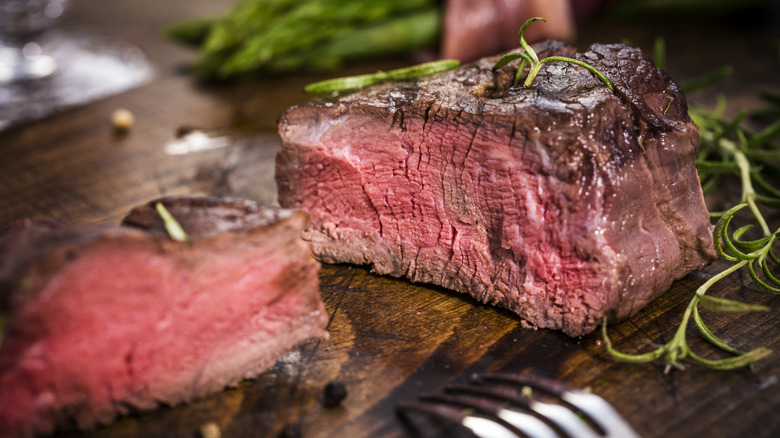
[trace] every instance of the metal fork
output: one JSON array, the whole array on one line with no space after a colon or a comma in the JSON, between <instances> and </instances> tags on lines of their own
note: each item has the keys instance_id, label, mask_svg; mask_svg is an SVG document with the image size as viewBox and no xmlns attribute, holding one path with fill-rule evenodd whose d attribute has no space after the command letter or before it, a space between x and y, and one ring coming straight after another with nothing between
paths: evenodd
<instances>
[{"instance_id":1,"label":"metal fork","mask_svg":"<svg viewBox=\"0 0 780 438\"><path fill-rule=\"evenodd\" d=\"M409 421L410 413L417 412L464 427L480 438L515 438L519 437L538 438L638 438L639 436L611 405L598 395L588 392L569 388L560 382L536 376L499 373L473 375L468 384L455 384L445 387L445 393L421 395L418 401L401 403L397 407L398 414Z\"/></svg>"}]
</instances>

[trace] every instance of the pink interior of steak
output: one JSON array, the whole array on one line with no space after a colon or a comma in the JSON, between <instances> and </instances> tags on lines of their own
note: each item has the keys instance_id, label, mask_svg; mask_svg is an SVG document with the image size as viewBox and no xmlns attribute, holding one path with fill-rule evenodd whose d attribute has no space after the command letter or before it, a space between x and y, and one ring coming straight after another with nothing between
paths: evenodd
<instances>
[{"instance_id":1,"label":"pink interior of steak","mask_svg":"<svg viewBox=\"0 0 780 438\"><path fill-rule=\"evenodd\" d=\"M91 427L97 422L107 422L128 408L149 409L160 403L175 404L214 392L240 379L252 377L269 368L279 356L306 339L326 336L323 328L327 318L319 298L317 274L318 267L295 230L276 229L270 233L204 241L196 248L167 241L168 251L150 241L111 239L84 250L81 256L65 264L29 304L10 322L0 361L0 404L4 405L0 421L19 428L34 426L40 432L75 421L81 427Z\"/></svg>"},{"instance_id":2,"label":"pink interior of steak","mask_svg":"<svg viewBox=\"0 0 780 438\"><path fill-rule=\"evenodd\" d=\"M511 147L511 125L483 132L475 119L464 118L455 124L437 123L415 128L409 125L425 124L425 118L406 114L404 133L424 134L424 138L412 138L389 128L384 118L350 117L316 131L320 136L304 140L313 145L327 145L327 155L316 146L306 150L297 189L306 195L298 205L324 221L312 223L311 235L320 256L327 261L371 263L378 273L409 277L414 281L436 283L455 290L468 291L485 302L500 303L541 326L561 327L564 317L570 319L573 326L582 325L590 308L603 309L608 305L605 285L612 286L618 281L611 253L599 260L583 258L582 253L593 255L614 251L603 236L604 212L595 208L565 209L565 204L579 202L566 196L580 196L602 206L603 192L567 193L538 171L537 163L548 158L532 143ZM543 315L534 314L537 308L550 309ZM562 224L555 231L549 224Z\"/></svg>"}]
</instances>

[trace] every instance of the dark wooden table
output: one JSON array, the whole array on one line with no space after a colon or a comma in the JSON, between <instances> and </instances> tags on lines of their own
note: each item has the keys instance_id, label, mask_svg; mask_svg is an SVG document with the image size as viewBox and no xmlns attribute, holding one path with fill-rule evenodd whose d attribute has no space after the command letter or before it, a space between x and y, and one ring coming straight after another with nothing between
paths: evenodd
<instances>
[{"instance_id":1,"label":"dark wooden table","mask_svg":"<svg viewBox=\"0 0 780 438\"><path fill-rule=\"evenodd\" d=\"M513 315L441 289L373 275L358 266L323 266L321 291L330 315L330 341L310 342L260 378L191 404L130 416L86 435L100 437L193 437L204 422L217 421L225 437L297 435L304 437L391 437L411 434L395 415L395 405L482 371L529 372L560 379L575 387L588 387L613 403L644 437L771 437L780 431L780 351L758 363L754 368L720 373L693 365L664 374L664 363L632 365L609 359L597 333L574 340L558 332L525 330ZM127 92L0 132L0 226L24 217L51 217L70 223L115 223L132 207L163 195L209 195L241 197L274 203L273 157L280 143L274 125L280 111L306 98L299 89L319 77L308 75L258 79L227 85L203 85L180 68L194 53L160 39L160 27L186 17L221 12L231 1L166 2L145 0L115 2L76 0L63 26L71 29L86 28L139 46L154 64L157 74L151 82ZM666 36L669 72L678 79L687 79L727 63L736 67L735 77L714 89L689 98L711 104L719 92L727 96L730 112L758 106L757 91L767 87L780 88L777 20L734 17L735 27L724 27L722 21L656 18L641 21L615 22L594 21L583 27L578 45L627 39L647 49L657 35ZM726 317L705 314L712 329L743 350L763 346L780 350L780 298L757 290L743 271L720 283L712 294L769 306L770 312ZM647 349L647 342L668 342L693 291L710 275L726 266L720 261L703 272L689 275L632 319L609 329L617 347L630 353ZM231 139L227 147L181 155L166 154L165 146L192 128ZM322 388L335 378L344 383L349 393L342 406L332 409L322 408ZM128 108L136 117L135 125L124 136L114 133L109 116L116 108ZM694 347L708 354L695 333L691 331ZM352 71L370 71L377 66L357 66ZM780 217L770 219L776 228Z\"/></svg>"}]
</instances>

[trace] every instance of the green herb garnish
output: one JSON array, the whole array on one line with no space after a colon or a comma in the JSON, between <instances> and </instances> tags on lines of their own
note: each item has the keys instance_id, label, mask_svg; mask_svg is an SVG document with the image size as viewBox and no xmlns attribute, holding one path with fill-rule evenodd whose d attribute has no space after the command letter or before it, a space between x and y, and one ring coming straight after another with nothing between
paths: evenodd
<instances>
[{"instance_id":1,"label":"green herb garnish","mask_svg":"<svg viewBox=\"0 0 780 438\"><path fill-rule=\"evenodd\" d=\"M671 341L648 353L635 355L618 352L613 348L607 333L606 318L602 327L602 337L610 354L618 360L635 363L644 363L663 358L667 363L667 372L671 367L682 368L681 361L686 358L712 369L733 369L749 366L772 353L770 349L761 347L745 352L736 349L710 331L699 312L699 307L718 313L739 313L770 310L766 307L709 296L707 292L714 284L741 269L747 268L753 282L762 289L780 295L780 280L773 270L780 266L780 259L774 251L780 240L780 229L770 230L761 209L780 209L780 191L767 180L773 177L778 180L777 166L780 161L780 147L775 141L780 135L780 120L757 132L752 132L742 125L748 114L744 110L731 119L723 118L726 107L725 99L721 97L716 108L712 110L692 105L688 112L699 128L700 144L696 164L705 194L719 186L728 175L738 176L741 186L741 203L723 212L710 212L711 217L718 218L713 235L719 256L732 264L697 288L683 315L680 325ZM731 356L717 360L706 359L694 353L686 341L686 331L691 317L705 341ZM731 74L731 67L724 67L688 83L685 87L688 91L710 84ZM730 232L729 227L736 214L747 207L754 222ZM761 237L750 240L745 237L753 228L757 224Z\"/></svg>"},{"instance_id":2,"label":"green herb garnish","mask_svg":"<svg viewBox=\"0 0 780 438\"><path fill-rule=\"evenodd\" d=\"M161 202L157 202L155 205L156 210L162 219L163 220L165 229L173 240L186 243L190 242L189 237L178 222L165 207Z\"/></svg>"},{"instance_id":3,"label":"green herb garnish","mask_svg":"<svg viewBox=\"0 0 780 438\"><path fill-rule=\"evenodd\" d=\"M751 241L739 239L749 227L743 227L733 232L733 238L729 237L728 227L735 213L749 204L739 204L722 215L715 228L716 247L721 257L735 263L711 278L698 288L685 311L680 324L672 340L651 352L637 355L621 353L614 349L607 334L607 322L605 318L602 328L602 336L607 349L612 356L622 361L636 363L642 363L664 358L667 363L667 372L671 367L682 368L681 360L687 358L710 368L724 370L750 366L757 361L768 356L771 352L769 348L762 347L746 352L735 349L712 333L704 322L699 312L698 304L710 311L718 313L740 313L770 310L764 306L747 304L737 301L713 297L705 294L717 282L747 265L752 277L762 288L780 294L780 289L771 286L757 276L755 266L759 265L764 273L768 282L780 286L780 281L769 272L768 259L772 258L778 264L777 258L772 252L772 246L780 237L780 229L766 237ZM688 345L686 332L691 316L700 333L708 343L734 356L716 360L706 359L694 353Z\"/></svg>"},{"instance_id":4,"label":"green herb garnish","mask_svg":"<svg viewBox=\"0 0 780 438\"><path fill-rule=\"evenodd\" d=\"M325 93L349 91L370 86L387 81L401 81L414 80L423 77L457 68L461 63L457 60L439 60L408 67L396 69L388 71L381 71L371 74L358 75L332 79L317 82L307 85L303 90L308 93Z\"/></svg>"},{"instance_id":5,"label":"green herb garnish","mask_svg":"<svg viewBox=\"0 0 780 438\"><path fill-rule=\"evenodd\" d=\"M200 56L191 67L196 73L210 78L228 79L247 74L276 74L297 71L332 71L354 61L360 61L392 54L401 54L417 49L436 46L441 32L441 5L435 0L242 0L219 17L193 19L176 23L165 30L169 39L198 49Z\"/></svg>"},{"instance_id":6,"label":"green herb garnish","mask_svg":"<svg viewBox=\"0 0 780 438\"><path fill-rule=\"evenodd\" d=\"M514 80L514 86L518 85L522 79L522 75L525 71L526 64L529 65L528 73L523 84L526 88L530 86L544 64L552 62L566 62L574 64L584 68L592 73L607 86L610 90L614 90L613 86L603 73L594 67L582 61L567 57L557 56L552 56L544 58L540 60L538 56L531 46L527 43L523 35L526 29L535 21L547 21L542 17L535 17L526 21L521 28L519 32L518 37L523 52L512 52L504 55L494 65L494 70L500 68L517 59L521 59Z\"/></svg>"}]
</instances>

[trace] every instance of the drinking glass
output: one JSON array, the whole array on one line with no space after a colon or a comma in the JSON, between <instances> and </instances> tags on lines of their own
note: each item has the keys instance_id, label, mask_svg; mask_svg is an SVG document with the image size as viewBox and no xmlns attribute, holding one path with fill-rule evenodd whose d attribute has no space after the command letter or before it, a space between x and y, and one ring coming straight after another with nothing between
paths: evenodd
<instances>
[{"instance_id":1,"label":"drinking glass","mask_svg":"<svg viewBox=\"0 0 780 438\"><path fill-rule=\"evenodd\" d=\"M0 0L0 83L11 83L39 79L49 76L56 71L58 64L54 56L47 52L47 38L50 31L64 12L69 0Z\"/></svg>"},{"instance_id":2,"label":"drinking glass","mask_svg":"<svg viewBox=\"0 0 780 438\"><path fill-rule=\"evenodd\" d=\"M59 28L58 23L68 7L68 0L0 0L0 131L16 124L46 117L55 113L130 89L146 82L153 76L154 69L140 49L132 45L98 34L71 28L64 30Z\"/></svg>"}]
</instances>

